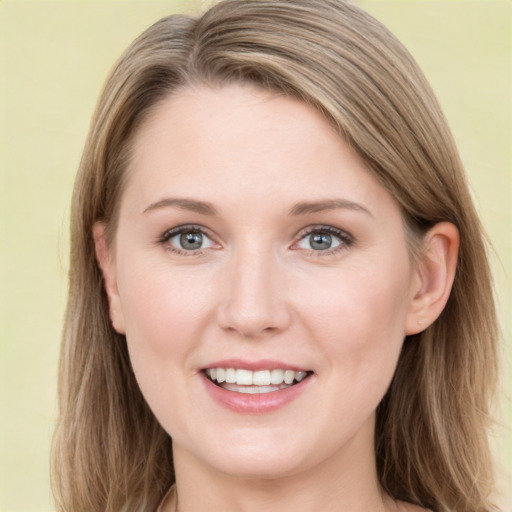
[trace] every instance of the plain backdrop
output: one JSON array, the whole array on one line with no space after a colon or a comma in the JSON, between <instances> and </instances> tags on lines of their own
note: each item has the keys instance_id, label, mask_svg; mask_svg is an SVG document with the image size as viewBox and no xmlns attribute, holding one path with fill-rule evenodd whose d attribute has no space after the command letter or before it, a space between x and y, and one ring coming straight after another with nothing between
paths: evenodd
<instances>
[{"instance_id":1,"label":"plain backdrop","mask_svg":"<svg viewBox=\"0 0 512 512\"><path fill-rule=\"evenodd\" d=\"M68 221L72 185L95 102L110 67L131 40L158 18L176 11L196 12L202 1L65 0L53 1L0 0L0 237L0 512L49 512L52 508L49 487L48 457L52 431L56 414L56 381L62 318L65 305L68 243ZM500 420L504 426L496 430L493 441L501 469L504 510L512 509L512 435L510 429L512 422L512 150L512 3L508 0L360 0L360 4L388 26L409 47L430 80L447 115L465 163L476 202L494 248L492 257L504 339L503 374Z\"/></svg>"}]
</instances>

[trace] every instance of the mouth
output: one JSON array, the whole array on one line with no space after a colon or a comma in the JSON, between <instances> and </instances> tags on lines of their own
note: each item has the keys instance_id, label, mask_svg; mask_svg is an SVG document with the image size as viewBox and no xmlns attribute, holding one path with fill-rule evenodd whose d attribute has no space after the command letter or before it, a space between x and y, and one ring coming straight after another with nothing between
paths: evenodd
<instances>
[{"instance_id":1,"label":"mouth","mask_svg":"<svg viewBox=\"0 0 512 512\"><path fill-rule=\"evenodd\" d=\"M313 371L296 371L288 369L268 369L253 371L246 369L241 369L217 367L203 370L205 377L217 386L229 391L245 394L262 394L275 392L292 387L310 377Z\"/></svg>"}]
</instances>

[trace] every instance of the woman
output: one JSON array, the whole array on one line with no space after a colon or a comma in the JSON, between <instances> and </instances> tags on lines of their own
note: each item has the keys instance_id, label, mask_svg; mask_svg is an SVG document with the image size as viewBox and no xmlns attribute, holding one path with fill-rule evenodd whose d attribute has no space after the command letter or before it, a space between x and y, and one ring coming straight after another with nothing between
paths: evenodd
<instances>
[{"instance_id":1,"label":"woman","mask_svg":"<svg viewBox=\"0 0 512 512\"><path fill-rule=\"evenodd\" d=\"M485 433L496 374L496 321L482 231L470 197L452 137L427 82L409 54L384 27L354 5L336 0L251 1L230 0L218 4L197 19L178 15L161 20L136 40L119 61L100 98L76 183L73 205L70 292L62 355L60 391L61 416L54 442L54 485L59 510L254 510L491 511L492 469Z\"/></svg>"}]
</instances>

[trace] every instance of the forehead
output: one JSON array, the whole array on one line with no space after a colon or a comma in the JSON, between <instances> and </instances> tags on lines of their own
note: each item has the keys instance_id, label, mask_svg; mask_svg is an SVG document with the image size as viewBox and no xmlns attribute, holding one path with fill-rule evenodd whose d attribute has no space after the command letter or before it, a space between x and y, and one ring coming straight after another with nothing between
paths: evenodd
<instances>
[{"instance_id":1,"label":"forehead","mask_svg":"<svg viewBox=\"0 0 512 512\"><path fill-rule=\"evenodd\" d=\"M138 157L148 158L149 148L164 143L175 152L176 157L181 156L192 145L201 147L202 152L220 155L222 151L228 150L260 155L263 148L267 152L278 149L282 151L292 147L295 153L307 148L302 144L296 143L309 139L314 132L321 132L325 150L329 145L341 143L340 138L321 113L305 103L277 92L260 89L254 85L242 83L216 87L200 86L180 89L157 104L135 134L135 164Z\"/></svg>"},{"instance_id":2,"label":"forehead","mask_svg":"<svg viewBox=\"0 0 512 512\"><path fill-rule=\"evenodd\" d=\"M283 206L298 199L321 200L336 194L351 200L373 202L387 195L387 202L392 201L391 197L368 170L359 156L337 133L321 113L305 103L279 94L262 90L252 86L236 84L219 88L200 87L181 90L162 101L141 125L134 138L129 173L129 189L125 195L132 201L145 202L157 200L161 196L177 194L227 205L235 199L241 204L264 202Z\"/></svg>"}]
</instances>

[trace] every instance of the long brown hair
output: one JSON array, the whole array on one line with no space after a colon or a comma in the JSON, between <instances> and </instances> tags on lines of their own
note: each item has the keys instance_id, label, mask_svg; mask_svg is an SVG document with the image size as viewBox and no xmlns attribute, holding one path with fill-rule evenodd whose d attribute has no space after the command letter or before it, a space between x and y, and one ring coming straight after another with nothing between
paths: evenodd
<instances>
[{"instance_id":1,"label":"long brown hair","mask_svg":"<svg viewBox=\"0 0 512 512\"><path fill-rule=\"evenodd\" d=\"M393 497L444 512L487 512L494 509L489 500L493 482L492 467L486 432L489 421L489 404L496 385L497 331L491 281L483 233L466 184L462 165L444 116L424 76L408 52L385 27L356 6L341 0L228 0L217 4L199 17L170 16L154 24L130 46L115 67L100 98L87 141L74 190L71 226L71 260L68 303L61 359L59 389L60 416L53 444L53 486L58 510L71 512L153 510L174 480L171 441L145 403L131 369L124 337L113 331L93 244L92 225L100 219L106 223L110 240L115 234L117 213L134 131L151 110L175 90L199 83L217 86L236 81L250 82L309 103L323 113L400 204L411 241L420 237L428 228L441 221L451 222L459 229L461 242L457 273L448 304L438 320L424 332L406 338L393 381L377 412L375 448L379 479L383 489Z\"/></svg>"}]
</instances>

